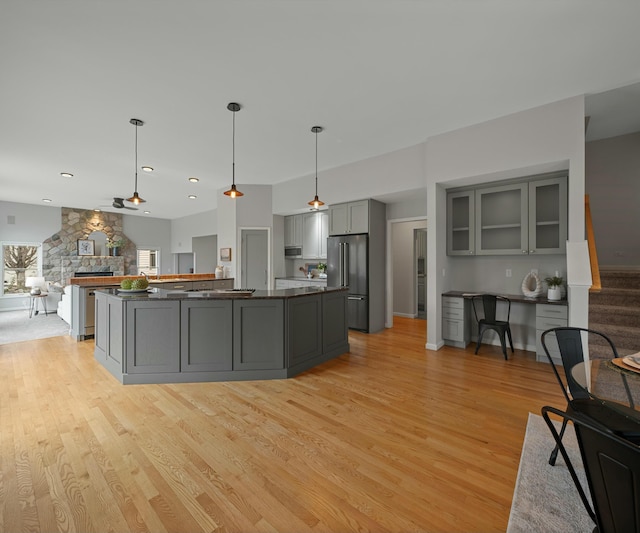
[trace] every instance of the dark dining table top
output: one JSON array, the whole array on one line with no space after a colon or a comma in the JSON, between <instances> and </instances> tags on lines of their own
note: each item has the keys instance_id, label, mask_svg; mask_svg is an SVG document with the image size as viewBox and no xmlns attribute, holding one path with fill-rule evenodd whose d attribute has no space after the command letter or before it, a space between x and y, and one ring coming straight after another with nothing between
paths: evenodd
<instances>
[{"instance_id":1,"label":"dark dining table top","mask_svg":"<svg viewBox=\"0 0 640 533\"><path fill-rule=\"evenodd\" d=\"M640 368L638 372L629 369L621 368L609 359L593 359L577 364L571 370L571 378L594 399L629 417L635 417L640 423Z\"/></svg>"}]
</instances>

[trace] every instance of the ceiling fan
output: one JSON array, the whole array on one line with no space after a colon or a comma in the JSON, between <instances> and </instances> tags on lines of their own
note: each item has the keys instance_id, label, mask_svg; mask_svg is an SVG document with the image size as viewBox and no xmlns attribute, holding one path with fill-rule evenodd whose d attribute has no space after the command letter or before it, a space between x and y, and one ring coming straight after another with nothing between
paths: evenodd
<instances>
[{"instance_id":1,"label":"ceiling fan","mask_svg":"<svg viewBox=\"0 0 640 533\"><path fill-rule=\"evenodd\" d=\"M125 206L124 203L124 199L120 197L113 197L113 201L111 205L105 205L100 207L112 207L117 209L121 209L138 210L138 208L134 207Z\"/></svg>"}]
</instances>

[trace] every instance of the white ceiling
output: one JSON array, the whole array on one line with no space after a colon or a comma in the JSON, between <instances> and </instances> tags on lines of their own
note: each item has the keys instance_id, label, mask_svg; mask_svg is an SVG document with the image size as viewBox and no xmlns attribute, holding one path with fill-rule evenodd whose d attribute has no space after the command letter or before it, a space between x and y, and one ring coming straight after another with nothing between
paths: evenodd
<instances>
[{"instance_id":1,"label":"white ceiling","mask_svg":"<svg viewBox=\"0 0 640 533\"><path fill-rule=\"evenodd\" d=\"M314 124L327 128L319 137L319 171L420 143L436 134L580 94L593 94L640 81L640 2L624 0L312 0L181 0L61 0L57 1L3 0L0 10L0 200L40 204L43 197L53 200L49 205L88 208L110 204L112 196L130 197L134 183L134 129L128 119L141 118L146 124L139 129L138 164L155 167L153 174L138 173L138 189L153 217L174 218L215 208L217 190L230 185L232 114L226 108L228 102L237 101L244 107L236 116L236 183L271 184L314 173ZM593 138L618 134L610 122L609 100L594 103L588 135ZM637 92L625 100L639 110ZM186 180L193 175L201 180L195 186ZM70 180L59 176L64 171L75 174Z\"/></svg>"}]
</instances>

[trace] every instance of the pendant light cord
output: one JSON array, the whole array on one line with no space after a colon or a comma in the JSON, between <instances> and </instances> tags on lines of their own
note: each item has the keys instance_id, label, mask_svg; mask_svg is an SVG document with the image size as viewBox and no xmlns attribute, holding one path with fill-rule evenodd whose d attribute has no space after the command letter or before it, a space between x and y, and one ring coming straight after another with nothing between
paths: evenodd
<instances>
[{"instance_id":1,"label":"pendant light cord","mask_svg":"<svg viewBox=\"0 0 640 533\"><path fill-rule=\"evenodd\" d=\"M316 129L315 134L315 193L317 198L318 192L318 178L317 174L318 162L318 132Z\"/></svg>"},{"instance_id":2,"label":"pendant light cord","mask_svg":"<svg viewBox=\"0 0 640 533\"><path fill-rule=\"evenodd\" d=\"M235 116L236 112L234 110L233 112L233 116L232 141L232 184L235 185Z\"/></svg>"},{"instance_id":3,"label":"pendant light cord","mask_svg":"<svg viewBox=\"0 0 640 533\"><path fill-rule=\"evenodd\" d=\"M134 192L137 192L137 163L138 141L138 125L136 122L135 127L135 170L134 168L135 174L135 183Z\"/></svg>"}]
</instances>

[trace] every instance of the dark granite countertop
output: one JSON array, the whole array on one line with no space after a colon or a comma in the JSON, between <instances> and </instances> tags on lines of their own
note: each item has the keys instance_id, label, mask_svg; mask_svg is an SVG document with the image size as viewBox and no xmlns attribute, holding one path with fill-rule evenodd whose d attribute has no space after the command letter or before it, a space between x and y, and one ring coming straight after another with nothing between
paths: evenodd
<instances>
[{"instance_id":1,"label":"dark granite countertop","mask_svg":"<svg viewBox=\"0 0 640 533\"><path fill-rule=\"evenodd\" d=\"M565 299L561 300L549 300L545 297L531 298L527 298L521 294L516 295L512 294L489 293L508 298L511 302L515 302L531 304L545 304L567 306L569 302ZM443 296L452 297L461 297L469 299L473 296L482 294L481 292L467 291L447 291L441 295Z\"/></svg>"},{"instance_id":2,"label":"dark granite countertop","mask_svg":"<svg viewBox=\"0 0 640 533\"><path fill-rule=\"evenodd\" d=\"M115 288L109 288L99 289L95 292L101 292L125 300L134 300L138 301L153 300L221 299L234 299L238 298L249 299L286 299L316 294L341 291L347 291L347 287L332 287L314 286L297 288L270 290L257 290L251 294L244 294L240 292L220 291L213 290L191 291L168 290L157 288L152 288L144 292L123 292Z\"/></svg>"}]
</instances>

